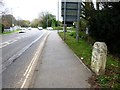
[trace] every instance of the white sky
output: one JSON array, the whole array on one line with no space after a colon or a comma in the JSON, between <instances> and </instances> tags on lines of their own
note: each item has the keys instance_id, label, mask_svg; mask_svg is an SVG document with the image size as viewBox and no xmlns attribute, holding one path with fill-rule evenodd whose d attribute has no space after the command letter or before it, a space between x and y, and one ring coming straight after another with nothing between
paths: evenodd
<instances>
[{"instance_id":1,"label":"white sky","mask_svg":"<svg viewBox=\"0 0 120 90\"><path fill-rule=\"evenodd\" d=\"M6 5L10 10L10 14L11 12L17 19L18 17L22 19L30 20L30 21L38 17L39 13L43 11L48 11L54 15L56 15L57 18L58 8L58 0L4 0L4 1Z\"/></svg>"},{"instance_id":2,"label":"white sky","mask_svg":"<svg viewBox=\"0 0 120 90\"><path fill-rule=\"evenodd\" d=\"M58 1L61 2L61 0L2 0L5 2L5 6L9 8L9 10L10 14L14 14L13 15L16 19L20 18L19 19L29 20L32 21L33 19L38 18L38 16L40 13L41 12L47 11L51 13L56 16L56 19L58 19ZM59 20L63 19L61 17L61 3L59 3ZM96 0L92 0L94 1Z\"/></svg>"}]
</instances>

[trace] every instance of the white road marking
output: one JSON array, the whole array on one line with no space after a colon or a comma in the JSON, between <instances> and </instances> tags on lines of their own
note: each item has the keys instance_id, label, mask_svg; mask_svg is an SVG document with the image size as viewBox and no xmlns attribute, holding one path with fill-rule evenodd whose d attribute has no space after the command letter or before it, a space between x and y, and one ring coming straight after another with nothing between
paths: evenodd
<instances>
[{"instance_id":1,"label":"white road marking","mask_svg":"<svg viewBox=\"0 0 120 90\"><path fill-rule=\"evenodd\" d=\"M26 71L24 75L26 75L25 78L25 79L21 87L22 88L23 88L25 84L30 73L35 62L37 58L39 53L39 49L38 49L34 56L32 60L32 63L30 64L31 66L27 68L27 72L28 70L27 74Z\"/></svg>"},{"instance_id":2,"label":"white road marking","mask_svg":"<svg viewBox=\"0 0 120 90\"><path fill-rule=\"evenodd\" d=\"M4 47L10 44L9 42L5 42L1 44L0 43L0 48Z\"/></svg>"},{"instance_id":3,"label":"white road marking","mask_svg":"<svg viewBox=\"0 0 120 90\"><path fill-rule=\"evenodd\" d=\"M22 49L16 53L16 54L11 57L5 62L4 62L3 66L1 63L2 67L2 73L6 68L6 66L10 65L13 61L15 59L18 57L24 52L33 44L41 38L45 33L45 31L43 34L31 43L30 44L26 46ZM1 72L0 71L0 73L1 73Z\"/></svg>"},{"instance_id":4,"label":"white road marking","mask_svg":"<svg viewBox=\"0 0 120 90\"><path fill-rule=\"evenodd\" d=\"M30 74L36 61L37 60L41 50L42 50L44 44L46 39L49 34L50 33L48 33L45 38L45 40L43 40L41 44L37 50L29 65L25 72L23 76L25 77L24 81L21 87L22 88L24 88L25 85L29 76L30 76Z\"/></svg>"},{"instance_id":5,"label":"white road marking","mask_svg":"<svg viewBox=\"0 0 120 90\"><path fill-rule=\"evenodd\" d=\"M30 36L22 36L20 37L15 38L17 39L10 40L6 42L4 42L0 44L0 48L2 48L15 42L21 39L29 37Z\"/></svg>"}]
</instances>

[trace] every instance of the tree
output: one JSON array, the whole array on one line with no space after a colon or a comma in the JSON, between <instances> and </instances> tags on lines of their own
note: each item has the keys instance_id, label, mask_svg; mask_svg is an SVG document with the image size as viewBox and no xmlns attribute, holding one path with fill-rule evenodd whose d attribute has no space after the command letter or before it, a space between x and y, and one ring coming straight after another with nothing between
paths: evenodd
<instances>
[{"instance_id":1,"label":"tree","mask_svg":"<svg viewBox=\"0 0 120 90\"><path fill-rule=\"evenodd\" d=\"M9 9L5 7L5 5L4 0L0 0L0 15L5 15L9 13Z\"/></svg>"},{"instance_id":2,"label":"tree","mask_svg":"<svg viewBox=\"0 0 120 90\"><path fill-rule=\"evenodd\" d=\"M28 20L17 20L17 25L21 26L22 27L29 27L30 25L30 21Z\"/></svg>"},{"instance_id":3,"label":"tree","mask_svg":"<svg viewBox=\"0 0 120 90\"><path fill-rule=\"evenodd\" d=\"M9 15L11 14L7 15L2 15L2 22L5 28L9 28L13 26L13 24L16 25L16 20L13 15Z\"/></svg>"},{"instance_id":4,"label":"tree","mask_svg":"<svg viewBox=\"0 0 120 90\"><path fill-rule=\"evenodd\" d=\"M2 11L2 7L3 9L4 4L3 0L1 0L0 3L0 14Z\"/></svg>"},{"instance_id":5,"label":"tree","mask_svg":"<svg viewBox=\"0 0 120 90\"><path fill-rule=\"evenodd\" d=\"M88 2L83 5L83 8L84 6L82 13L83 14L82 17L88 21L89 31L89 35L97 41L105 42L107 44L108 48L108 49L111 53L120 54L120 49L119 44L120 46L120 40L118 40L120 37L120 21L119 23L120 19L120 2L98 2L96 3L97 7L96 9L92 7L94 6L89 2Z\"/></svg>"},{"instance_id":6,"label":"tree","mask_svg":"<svg viewBox=\"0 0 120 90\"><path fill-rule=\"evenodd\" d=\"M55 25L56 24L55 26L57 26L55 27L62 26L62 22L60 21L56 21Z\"/></svg>"},{"instance_id":7,"label":"tree","mask_svg":"<svg viewBox=\"0 0 120 90\"><path fill-rule=\"evenodd\" d=\"M41 12L39 15L39 20L40 24L38 24L44 28L48 27L52 27L52 25L54 26L56 25L53 25L56 21L56 20L55 16L51 14L48 12Z\"/></svg>"},{"instance_id":8,"label":"tree","mask_svg":"<svg viewBox=\"0 0 120 90\"><path fill-rule=\"evenodd\" d=\"M31 23L30 26L33 27L37 28L39 25L39 20L38 19L34 19Z\"/></svg>"}]
</instances>

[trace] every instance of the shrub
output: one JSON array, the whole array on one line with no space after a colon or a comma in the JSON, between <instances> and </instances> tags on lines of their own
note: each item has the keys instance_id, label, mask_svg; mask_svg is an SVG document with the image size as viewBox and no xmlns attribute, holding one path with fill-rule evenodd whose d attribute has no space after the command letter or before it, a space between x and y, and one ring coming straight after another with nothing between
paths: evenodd
<instances>
[{"instance_id":1,"label":"shrub","mask_svg":"<svg viewBox=\"0 0 120 90\"><path fill-rule=\"evenodd\" d=\"M57 30L63 30L63 27L57 26L59 27L55 27L52 29Z\"/></svg>"},{"instance_id":2,"label":"shrub","mask_svg":"<svg viewBox=\"0 0 120 90\"><path fill-rule=\"evenodd\" d=\"M69 31L69 35L74 37L75 39L76 37L76 32L75 31L71 31L70 33Z\"/></svg>"}]
</instances>

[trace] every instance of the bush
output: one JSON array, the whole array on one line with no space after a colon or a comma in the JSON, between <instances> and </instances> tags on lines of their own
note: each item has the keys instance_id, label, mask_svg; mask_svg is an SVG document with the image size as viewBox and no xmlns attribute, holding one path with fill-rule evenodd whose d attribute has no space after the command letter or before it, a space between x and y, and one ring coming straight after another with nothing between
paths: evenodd
<instances>
[{"instance_id":1,"label":"bush","mask_svg":"<svg viewBox=\"0 0 120 90\"><path fill-rule=\"evenodd\" d=\"M63 27L57 26L59 27L55 27L52 29L57 30L63 30Z\"/></svg>"},{"instance_id":2,"label":"bush","mask_svg":"<svg viewBox=\"0 0 120 90\"><path fill-rule=\"evenodd\" d=\"M72 31L73 32L69 32L69 35L75 38L76 38L76 32Z\"/></svg>"},{"instance_id":3,"label":"bush","mask_svg":"<svg viewBox=\"0 0 120 90\"><path fill-rule=\"evenodd\" d=\"M96 40L97 41L105 42L107 44L108 48L108 49L111 53L116 54L120 56L120 39L119 41L120 35L120 2L116 3L110 3L111 7L107 7L101 10L97 11L97 10L95 11L93 16L91 17L89 22L90 28L89 27L90 36Z\"/></svg>"}]
</instances>

